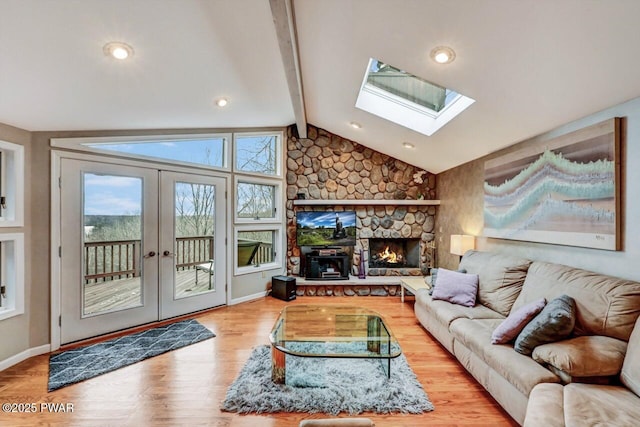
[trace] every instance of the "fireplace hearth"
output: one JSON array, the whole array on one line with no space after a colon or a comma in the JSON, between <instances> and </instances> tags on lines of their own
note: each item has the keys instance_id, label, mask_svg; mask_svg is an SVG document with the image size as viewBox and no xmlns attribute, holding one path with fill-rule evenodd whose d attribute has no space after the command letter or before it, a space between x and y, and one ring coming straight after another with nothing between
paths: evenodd
<instances>
[{"instance_id":1,"label":"fireplace hearth","mask_svg":"<svg viewBox=\"0 0 640 427\"><path fill-rule=\"evenodd\" d=\"M420 239L402 238L373 238L369 240L369 268L383 269L404 268L420 268Z\"/></svg>"}]
</instances>

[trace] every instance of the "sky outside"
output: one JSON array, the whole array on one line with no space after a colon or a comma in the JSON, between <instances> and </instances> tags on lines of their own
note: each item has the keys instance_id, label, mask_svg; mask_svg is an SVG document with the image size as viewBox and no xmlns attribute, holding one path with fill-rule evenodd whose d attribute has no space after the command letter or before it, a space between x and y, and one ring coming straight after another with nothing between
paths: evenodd
<instances>
[{"instance_id":1,"label":"sky outside","mask_svg":"<svg viewBox=\"0 0 640 427\"><path fill-rule=\"evenodd\" d=\"M95 148L151 158L158 158L220 167L224 166L225 142L225 137L215 137L217 138L139 142L108 143L88 144ZM84 215L138 215L142 210L142 178L110 175L102 175L87 173L84 176ZM271 153L275 152L275 137L252 136L239 138L240 143L236 155L236 164L246 165L244 170L255 171L261 168L275 171L275 167L265 164L267 157L262 149L267 144Z\"/></svg>"}]
</instances>

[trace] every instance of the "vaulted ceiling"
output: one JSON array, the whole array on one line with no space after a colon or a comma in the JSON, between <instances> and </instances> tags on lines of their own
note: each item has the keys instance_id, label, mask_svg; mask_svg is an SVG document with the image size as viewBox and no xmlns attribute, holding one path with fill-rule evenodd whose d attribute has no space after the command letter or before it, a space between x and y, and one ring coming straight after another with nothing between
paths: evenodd
<instances>
[{"instance_id":1,"label":"vaulted ceiling","mask_svg":"<svg viewBox=\"0 0 640 427\"><path fill-rule=\"evenodd\" d=\"M640 54L640 2L636 0L270 0L0 0L0 122L33 131L68 130L264 127L307 122L436 173L640 95ZM367 63L371 56L477 100L474 104L430 138L354 108ZM128 42L136 51L128 61L117 61L104 55L102 46L112 40ZM456 61L447 65L436 64L428 57L432 47L447 44L457 52ZM287 52L279 47L287 42L277 10L289 6L289 33L294 47ZM291 84L291 58L298 60L298 93ZM229 106L220 109L213 101L221 96L229 99ZM417 147L408 151L401 143L410 142ZM362 124L360 130L348 126L351 121Z\"/></svg>"}]
</instances>

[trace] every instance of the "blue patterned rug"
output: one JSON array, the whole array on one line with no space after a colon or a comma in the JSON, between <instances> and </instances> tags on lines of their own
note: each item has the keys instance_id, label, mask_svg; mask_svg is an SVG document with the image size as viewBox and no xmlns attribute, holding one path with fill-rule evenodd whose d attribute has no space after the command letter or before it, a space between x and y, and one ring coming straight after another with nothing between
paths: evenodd
<instances>
[{"instance_id":1,"label":"blue patterned rug","mask_svg":"<svg viewBox=\"0 0 640 427\"><path fill-rule=\"evenodd\" d=\"M52 391L132 364L163 353L199 342L214 337L215 334L195 320L190 319L102 342L62 352L50 356L48 391Z\"/></svg>"}]
</instances>

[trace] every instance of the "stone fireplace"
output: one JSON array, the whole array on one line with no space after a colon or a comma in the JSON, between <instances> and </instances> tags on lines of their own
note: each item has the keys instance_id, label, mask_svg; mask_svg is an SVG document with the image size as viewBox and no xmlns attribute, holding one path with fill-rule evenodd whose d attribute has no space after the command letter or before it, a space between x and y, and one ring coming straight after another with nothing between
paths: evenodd
<instances>
[{"instance_id":1,"label":"stone fireplace","mask_svg":"<svg viewBox=\"0 0 640 427\"><path fill-rule=\"evenodd\" d=\"M435 188L435 175L399 160L313 126L308 125L307 138L298 138L293 125L287 129L286 213L287 219L287 275L299 275L304 250L296 244L296 213L300 211L356 211L356 246L343 249L350 257L353 275L357 281L362 253L367 277L376 283L384 283L393 279L385 276L425 276L434 264L435 216L437 203L429 203L436 199ZM378 240L386 241L390 248L403 250L402 263L382 262L371 246ZM308 292L316 292L325 285L310 285L304 285ZM339 287L338 283L330 285L334 294ZM396 248L402 238L406 241Z\"/></svg>"}]
</instances>

